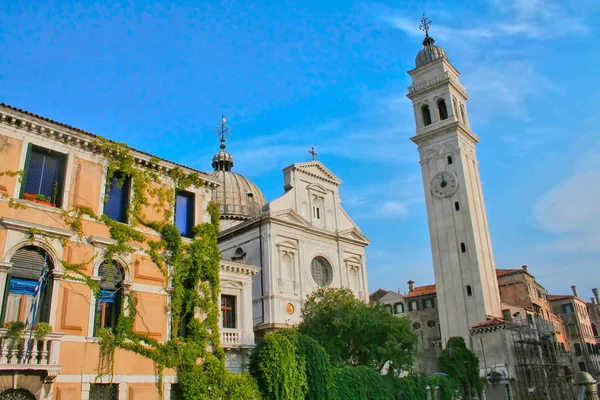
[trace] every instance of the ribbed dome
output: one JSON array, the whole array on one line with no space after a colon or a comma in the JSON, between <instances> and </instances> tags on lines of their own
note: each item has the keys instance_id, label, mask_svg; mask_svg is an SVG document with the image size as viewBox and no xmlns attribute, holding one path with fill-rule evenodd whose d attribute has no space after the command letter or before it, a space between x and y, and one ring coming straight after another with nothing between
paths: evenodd
<instances>
[{"instance_id":1,"label":"ribbed dome","mask_svg":"<svg viewBox=\"0 0 600 400\"><path fill-rule=\"evenodd\" d=\"M222 218L227 219L249 219L258 215L266 203L266 199L258 187L252 182L243 176L234 172L222 170L217 170L210 173L210 175L218 180L220 186L213 190L213 201L219 203L219 210Z\"/></svg>"},{"instance_id":2,"label":"ribbed dome","mask_svg":"<svg viewBox=\"0 0 600 400\"><path fill-rule=\"evenodd\" d=\"M423 42L423 49L418 53L416 57L415 62L417 68L427 64L437 59L444 58L448 59L446 51L442 48L434 45L434 41L432 37L427 36Z\"/></svg>"}]
</instances>

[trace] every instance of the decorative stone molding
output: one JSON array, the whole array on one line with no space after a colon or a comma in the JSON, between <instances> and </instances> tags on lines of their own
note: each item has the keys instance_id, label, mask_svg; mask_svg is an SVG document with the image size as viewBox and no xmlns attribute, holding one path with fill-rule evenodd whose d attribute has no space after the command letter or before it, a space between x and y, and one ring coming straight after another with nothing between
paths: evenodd
<instances>
[{"instance_id":1,"label":"decorative stone molding","mask_svg":"<svg viewBox=\"0 0 600 400\"><path fill-rule=\"evenodd\" d=\"M93 246L100 247L104 248L110 245L117 244L117 242L115 239L98 236L90 236L89 235L88 240ZM142 249L141 245L135 243L127 242L125 244L135 249L136 250L140 250Z\"/></svg>"},{"instance_id":2,"label":"decorative stone molding","mask_svg":"<svg viewBox=\"0 0 600 400\"><path fill-rule=\"evenodd\" d=\"M2 272L6 272L10 271L11 267L12 267L13 263L9 262L4 262L0 261L0 273Z\"/></svg>"},{"instance_id":3,"label":"decorative stone molding","mask_svg":"<svg viewBox=\"0 0 600 400\"><path fill-rule=\"evenodd\" d=\"M221 271L228 272L238 273L248 275L254 275L260 271L260 268L252 265L228 260L220 260L220 267Z\"/></svg>"},{"instance_id":4,"label":"decorative stone molding","mask_svg":"<svg viewBox=\"0 0 600 400\"><path fill-rule=\"evenodd\" d=\"M74 231L57 228L39 224L24 221L6 217L2 217L0 220L0 225L6 229L14 230L28 233L32 232L39 231L49 236L53 236L62 239L68 239L76 234Z\"/></svg>"}]
</instances>

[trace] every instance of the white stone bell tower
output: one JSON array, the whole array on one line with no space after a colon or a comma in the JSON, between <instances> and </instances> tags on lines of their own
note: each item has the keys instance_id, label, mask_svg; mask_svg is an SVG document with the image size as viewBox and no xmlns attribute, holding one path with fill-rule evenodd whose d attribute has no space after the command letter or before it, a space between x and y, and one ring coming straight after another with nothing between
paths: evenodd
<instances>
[{"instance_id":1,"label":"white stone bell tower","mask_svg":"<svg viewBox=\"0 0 600 400\"><path fill-rule=\"evenodd\" d=\"M448 60L446 52L441 48L434 45L434 41L428 34L430 21L423 18L422 28L426 33L423 48L416 57L416 68L408 72L413 79L407 95L413 104L416 122L416 135L410 139L418 145L427 208L442 338L444 344L451 336L462 336L469 343L469 330L475 324L485 321L488 316L501 317L500 299L492 248L476 156L475 146L480 140L470 129L466 105L467 93L459 81L459 73Z\"/></svg>"}]
</instances>

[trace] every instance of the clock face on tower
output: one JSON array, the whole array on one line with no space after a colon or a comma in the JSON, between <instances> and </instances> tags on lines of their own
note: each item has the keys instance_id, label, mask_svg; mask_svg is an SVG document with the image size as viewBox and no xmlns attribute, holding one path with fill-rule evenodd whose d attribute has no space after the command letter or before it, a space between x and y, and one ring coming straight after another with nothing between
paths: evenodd
<instances>
[{"instance_id":1,"label":"clock face on tower","mask_svg":"<svg viewBox=\"0 0 600 400\"><path fill-rule=\"evenodd\" d=\"M458 182L456 177L453 173L446 171L439 173L435 175L431 183L431 192L434 196L442 198L451 196L457 191L458 187Z\"/></svg>"}]
</instances>

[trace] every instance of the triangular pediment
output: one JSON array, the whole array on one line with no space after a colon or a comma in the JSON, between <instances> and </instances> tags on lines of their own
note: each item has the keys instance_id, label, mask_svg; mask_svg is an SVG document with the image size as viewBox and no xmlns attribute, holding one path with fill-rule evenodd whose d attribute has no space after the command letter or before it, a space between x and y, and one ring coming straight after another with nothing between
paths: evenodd
<instances>
[{"instance_id":1,"label":"triangular pediment","mask_svg":"<svg viewBox=\"0 0 600 400\"><path fill-rule=\"evenodd\" d=\"M292 209L288 209L282 211L271 214L271 217L274 219L285 222L288 222L304 226L310 226L310 223L299 214Z\"/></svg>"},{"instance_id":2,"label":"triangular pediment","mask_svg":"<svg viewBox=\"0 0 600 400\"><path fill-rule=\"evenodd\" d=\"M358 228L354 227L340 232L339 236L343 238L346 238L364 243L369 245L370 241Z\"/></svg>"},{"instance_id":3,"label":"triangular pediment","mask_svg":"<svg viewBox=\"0 0 600 400\"><path fill-rule=\"evenodd\" d=\"M234 281L226 279L221 279L220 283L220 287L222 288L235 289L243 289L243 283L238 281Z\"/></svg>"},{"instance_id":4,"label":"triangular pediment","mask_svg":"<svg viewBox=\"0 0 600 400\"><path fill-rule=\"evenodd\" d=\"M318 161L312 161L310 162L302 163L298 163L294 164L295 169L300 172L325 181L333 184L337 186L342 183L334 174L321 163Z\"/></svg>"}]
</instances>

